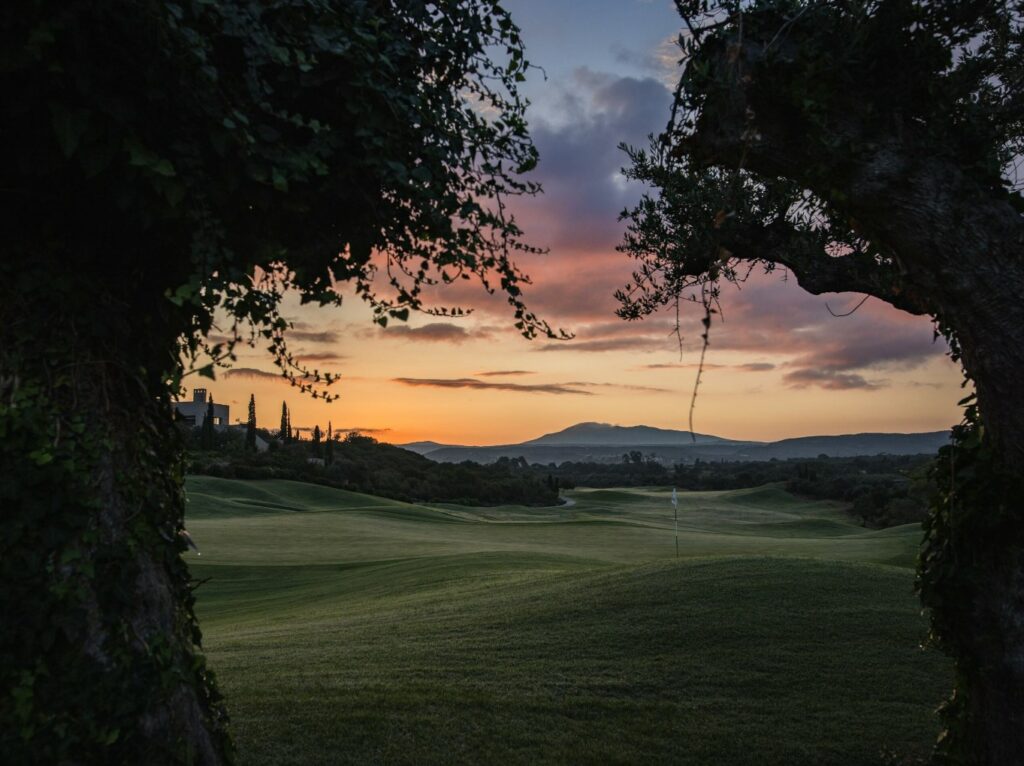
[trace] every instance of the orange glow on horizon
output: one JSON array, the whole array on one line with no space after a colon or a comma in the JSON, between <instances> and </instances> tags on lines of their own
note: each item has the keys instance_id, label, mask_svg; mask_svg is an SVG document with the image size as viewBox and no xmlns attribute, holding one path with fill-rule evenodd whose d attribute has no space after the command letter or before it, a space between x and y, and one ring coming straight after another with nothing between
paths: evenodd
<instances>
[{"instance_id":1,"label":"orange glow on horizon","mask_svg":"<svg viewBox=\"0 0 1024 766\"><path fill-rule=\"evenodd\" d=\"M258 425L277 430L282 402L288 402L294 426L358 430L392 444L424 440L455 444L484 445L518 443L586 421L687 430L689 408L699 354L697 313L684 314L682 359L669 315L631 323L615 318L610 293L619 279L607 254L575 253L530 264L535 283L526 294L531 306L554 325L578 332L572 342L527 341L515 332L507 305L493 298L476 302L477 313L459 321L420 315L382 330L371 322L369 311L361 301L348 297L341 307L301 306L294 295L286 298L285 314L296 324L288 339L291 351L317 369L342 374L331 390L340 397L330 404L290 388L262 350L241 347L234 369L205 384L218 402L231 405L231 422L244 422L250 392L256 396ZM825 301L838 308L859 300L858 296L809 297L795 283L760 277L740 290L722 295L727 321L715 323L697 402L694 431L730 438L763 441L817 434L938 431L960 420L961 372L933 341L930 322L902 314L873 300L852 317L838 321L827 313ZM462 291L445 305L467 304L472 294Z\"/></svg>"}]
</instances>

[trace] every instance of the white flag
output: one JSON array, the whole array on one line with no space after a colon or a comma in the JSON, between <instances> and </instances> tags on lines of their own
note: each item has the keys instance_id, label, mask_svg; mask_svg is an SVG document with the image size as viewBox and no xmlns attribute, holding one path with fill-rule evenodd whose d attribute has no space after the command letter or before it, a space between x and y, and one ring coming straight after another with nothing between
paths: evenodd
<instances>
[{"instance_id":1,"label":"white flag","mask_svg":"<svg viewBox=\"0 0 1024 766\"><path fill-rule=\"evenodd\" d=\"M672 492L671 502L674 507L678 507L678 499L676 489L674 486Z\"/></svg>"}]
</instances>

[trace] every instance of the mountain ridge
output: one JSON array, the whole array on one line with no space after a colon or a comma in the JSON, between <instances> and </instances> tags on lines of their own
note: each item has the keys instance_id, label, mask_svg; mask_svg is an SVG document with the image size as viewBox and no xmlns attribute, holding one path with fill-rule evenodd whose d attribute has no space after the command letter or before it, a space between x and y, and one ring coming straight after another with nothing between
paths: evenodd
<instances>
[{"instance_id":1,"label":"mountain ridge","mask_svg":"<svg viewBox=\"0 0 1024 766\"><path fill-rule=\"evenodd\" d=\"M702 443L728 444L755 443L687 431L654 427L643 425L624 426L588 421L573 425L559 431L548 434L520 443L524 445L567 445L578 446L593 444L625 446L636 445L648 446L661 444Z\"/></svg>"},{"instance_id":2,"label":"mountain ridge","mask_svg":"<svg viewBox=\"0 0 1024 766\"><path fill-rule=\"evenodd\" d=\"M717 436L641 425L625 426L587 421L521 443L483 446L450 445L427 441L396 445L440 462L493 462L503 457L522 458L534 463L589 462L618 462L624 452L639 450L659 463L692 462L697 459L732 461L807 458L822 454L833 457L885 454L926 454L935 452L949 440L949 431L901 433L873 432L795 437L769 442L735 440Z\"/></svg>"}]
</instances>

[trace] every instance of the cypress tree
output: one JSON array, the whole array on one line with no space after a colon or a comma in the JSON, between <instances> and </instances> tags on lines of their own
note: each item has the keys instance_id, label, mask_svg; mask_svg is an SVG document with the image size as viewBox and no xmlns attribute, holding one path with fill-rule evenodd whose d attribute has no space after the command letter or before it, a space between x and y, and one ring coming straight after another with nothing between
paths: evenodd
<instances>
[{"instance_id":1,"label":"cypress tree","mask_svg":"<svg viewBox=\"0 0 1024 766\"><path fill-rule=\"evenodd\" d=\"M212 450L214 447L214 403L212 394L208 401L207 411L202 424L200 442L202 450Z\"/></svg>"},{"instance_id":2,"label":"cypress tree","mask_svg":"<svg viewBox=\"0 0 1024 766\"><path fill-rule=\"evenodd\" d=\"M256 452L256 415L254 395L251 393L248 411L248 417L245 442L245 450L252 452Z\"/></svg>"},{"instance_id":3,"label":"cypress tree","mask_svg":"<svg viewBox=\"0 0 1024 766\"><path fill-rule=\"evenodd\" d=\"M281 421L280 425L279 438L283 443L289 440L289 425L287 405L284 401L282 405Z\"/></svg>"}]
</instances>

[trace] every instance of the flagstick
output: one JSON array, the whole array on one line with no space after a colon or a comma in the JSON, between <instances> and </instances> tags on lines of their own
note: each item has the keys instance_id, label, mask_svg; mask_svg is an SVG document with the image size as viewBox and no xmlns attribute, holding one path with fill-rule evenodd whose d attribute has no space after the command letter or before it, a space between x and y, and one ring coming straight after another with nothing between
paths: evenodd
<instances>
[{"instance_id":1,"label":"flagstick","mask_svg":"<svg viewBox=\"0 0 1024 766\"><path fill-rule=\"evenodd\" d=\"M678 510L677 505L674 505L675 529L675 544L676 558L679 559L679 552L678 529Z\"/></svg>"},{"instance_id":2,"label":"flagstick","mask_svg":"<svg viewBox=\"0 0 1024 766\"><path fill-rule=\"evenodd\" d=\"M674 486L673 488L671 500L674 510L675 540L676 558L679 558L678 527L678 499L676 489Z\"/></svg>"}]
</instances>

